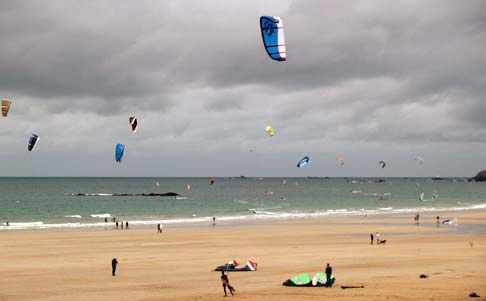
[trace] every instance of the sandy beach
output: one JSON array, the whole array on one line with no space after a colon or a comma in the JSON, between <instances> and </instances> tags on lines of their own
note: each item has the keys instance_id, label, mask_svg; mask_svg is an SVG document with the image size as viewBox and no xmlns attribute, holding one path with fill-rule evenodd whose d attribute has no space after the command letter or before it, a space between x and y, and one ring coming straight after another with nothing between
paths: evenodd
<instances>
[{"instance_id":1,"label":"sandy beach","mask_svg":"<svg viewBox=\"0 0 486 301\"><path fill-rule=\"evenodd\" d=\"M419 226L413 224L413 216L390 218L384 216L340 218L336 219L271 221L265 224L190 228L164 228L164 234L158 234L155 229L106 230L11 232L0 232L0 262L2 277L0 281L0 300L221 300L225 299L246 300L469 300L468 293L474 291L486 299L486 212L454 212L461 225L475 226L459 232L453 225L435 225L435 213L423 214ZM299 288L282 286L282 282L297 274L323 272L326 262L331 262L337 281L333 288ZM224 298L218 272L210 271L215 267L235 258L243 265L248 258L258 262L258 272L230 273L229 278L236 291L236 296ZM379 231L387 245L370 245L369 233ZM116 278L111 275L110 261L115 255L119 262ZM340 285L365 285L363 289L341 289ZM420 274L429 275L428 279L419 279Z\"/></svg>"}]
</instances>

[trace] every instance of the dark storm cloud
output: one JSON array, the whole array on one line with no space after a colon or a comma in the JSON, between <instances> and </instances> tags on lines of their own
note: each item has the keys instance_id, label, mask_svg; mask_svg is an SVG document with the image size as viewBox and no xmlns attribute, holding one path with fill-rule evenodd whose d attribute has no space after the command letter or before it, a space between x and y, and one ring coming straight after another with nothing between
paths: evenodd
<instances>
[{"instance_id":1,"label":"dark storm cloud","mask_svg":"<svg viewBox=\"0 0 486 301\"><path fill-rule=\"evenodd\" d=\"M5 124L15 124L15 129L0 128L1 154L16 153L22 139L12 138L36 131L60 151L79 152L80 145L89 145L90 153L111 152L111 144L126 140L139 147L127 146L127 150L147 161L163 151L173 157L186 156L196 149L202 156L232 156L251 147L266 155L278 151L287 161L293 152L309 151L335 153L349 148L360 149L363 156L389 149L393 143L407 145L411 151L431 153L443 142L458 152L468 143L484 146L486 134L486 75L486 1L348 1L130 1L99 1L88 3L73 1L4 1L0 3L0 96L14 99L11 116ZM264 51L258 26L258 17L267 14L280 15L284 20L288 58L284 63L271 61ZM135 137L126 130L129 115L138 115L141 130ZM263 128L270 123L277 131L269 147ZM470 158L480 157L480 146Z\"/></svg>"}]
</instances>

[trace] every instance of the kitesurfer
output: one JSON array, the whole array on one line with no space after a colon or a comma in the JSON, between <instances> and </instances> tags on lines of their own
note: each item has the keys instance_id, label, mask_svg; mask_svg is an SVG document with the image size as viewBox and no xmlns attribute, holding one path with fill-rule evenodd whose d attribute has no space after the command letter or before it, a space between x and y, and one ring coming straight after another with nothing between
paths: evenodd
<instances>
[{"instance_id":1,"label":"kitesurfer","mask_svg":"<svg viewBox=\"0 0 486 301\"><path fill-rule=\"evenodd\" d=\"M325 286L328 287L332 287L331 274L332 276L332 267L331 267L329 262L328 264L327 262L325 271L326 275L326 279L327 279Z\"/></svg>"},{"instance_id":2,"label":"kitesurfer","mask_svg":"<svg viewBox=\"0 0 486 301\"><path fill-rule=\"evenodd\" d=\"M227 295L226 288L227 286L232 296L234 295L232 292L236 290L229 284L229 280L227 275L225 275L224 271L221 271L222 275L221 274L221 279L225 295L224 294L225 298Z\"/></svg>"},{"instance_id":3,"label":"kitesurfer","mask_svg":"<svg viewBox=\"0 0 486 301\"><path fill-rule=\"evenodd\" d=\"M112 276L116 276L116 270L118 262L116 258L117 257L114 257L111 262L112 268Z\"/></svg>"}]
</instances>

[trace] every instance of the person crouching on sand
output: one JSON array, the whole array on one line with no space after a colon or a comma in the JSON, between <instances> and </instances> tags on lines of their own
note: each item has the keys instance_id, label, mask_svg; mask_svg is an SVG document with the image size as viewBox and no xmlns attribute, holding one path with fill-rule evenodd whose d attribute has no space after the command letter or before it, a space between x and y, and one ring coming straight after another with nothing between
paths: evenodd
<instances>
[{"instance_id":1,"label":"person crouching on sand","mask_svg":"<svg viewBox=\"0 0 486 301\"><path fill-rule=\"evenodd\" d=\"M225 295L224 294L225 298L227 295L226 288L227 286L232 296L234 295L232 292L236 290L229 284L229 280L227 275L225 275L224 271L221 271L222 275L221 274L221 279Z\"/></svg>"}]
</instances>

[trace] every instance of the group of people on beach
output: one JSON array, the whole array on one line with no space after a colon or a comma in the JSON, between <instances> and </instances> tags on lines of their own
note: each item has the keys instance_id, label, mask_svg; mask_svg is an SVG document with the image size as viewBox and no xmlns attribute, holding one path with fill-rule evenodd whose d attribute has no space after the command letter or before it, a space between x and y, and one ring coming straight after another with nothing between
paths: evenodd
<instances>
[{"instance_id":1,"label":"group of people on beach","mask_svg":"<svg viewBox=\"0 0 486 301\"><path fill-rule=\"evenodd\" d=\"M122 221L121 222L117 221L115 223L115 228L117 231L120 227L120 230L123 230L124 229L124 225L125 225L125 229L128 230L129 230L129 224L127 220L125 223Z\"/></svg>"}]
</instances>

